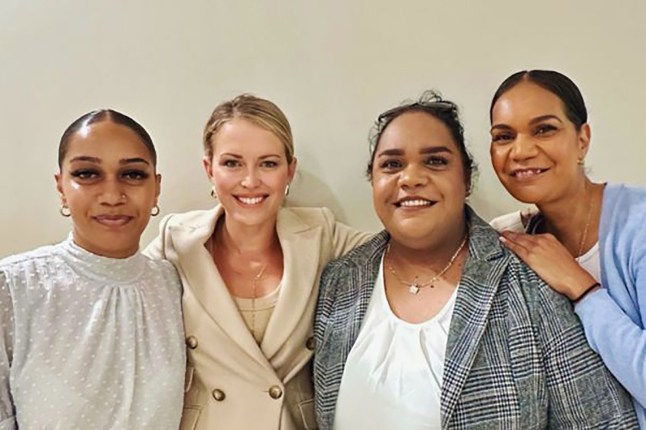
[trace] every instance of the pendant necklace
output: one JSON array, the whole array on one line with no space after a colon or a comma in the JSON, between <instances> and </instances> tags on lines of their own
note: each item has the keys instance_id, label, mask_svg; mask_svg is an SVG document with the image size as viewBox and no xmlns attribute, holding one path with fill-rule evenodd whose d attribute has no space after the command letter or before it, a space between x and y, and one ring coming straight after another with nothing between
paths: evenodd
<instances>
[{"instance_id":1,"label":"pendant necklace","mask_svg":"<svg viewBox=\"0 0 646 430\"><path fill-rule=\"evenodd\" d=\"M445 267L438 273L432 277L429 281L420 283L416 275L413 282L407 281L401 278L389 261L387 264L387 268L392 274L402 285L406 286L409 293L413 295L417 295L421 289L429 287L434 288L436 283L451 267L459 254L467 242L468 236L467 233L457 249L451 257ZM391 249L389 241L386 251L386 257L388 257Z\"/></svg>"}]
</instances>

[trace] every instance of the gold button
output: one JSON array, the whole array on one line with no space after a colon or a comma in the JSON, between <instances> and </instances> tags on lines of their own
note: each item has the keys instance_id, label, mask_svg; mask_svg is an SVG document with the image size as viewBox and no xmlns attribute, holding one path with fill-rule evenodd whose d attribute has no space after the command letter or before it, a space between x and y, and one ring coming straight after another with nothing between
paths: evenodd
<instances>
[{"instance_id":1,"label":"gold button","mask_svg":"<svg viewBox=\"0 0 646 430\"><path fill-rule=\"evenodd\" d=\"M306 348L310 350L314 350L315 348L315 340L313 336L310 336L306 341Z\"/></svg>"},{"instance_id":2,"label":"gold button","mask_svg":"<svg viewBox=\"0 0 646 430\"><path fill-rule=\"evenodd\" d=\"M281 388L277 386L273 386L269 388L269 396L274 399L278 399L282 396L283 392Z\"/></svg>"},{"instance_id":3,"label":"gold button","mask_svg":"<svg viewBox=\"0 0 646 430\"><path fill-rule=\"evenodd\" d=\"M198 342L197 338L193 336L190 336L186 338L186 344L188 348L193 349L197 348L198 344Z\"/></svg>"},{"instance_id":4,"label":"gold button","mask_svg":"<svg viewBox=\"0 0 646 430\"><path fill-rule=\"evenodd\" d=\"M213 398L217 401L223 401L226 397L225 393L222 390L218 389L214 389L212 392L212 394Z\"/></svg>"}]
</instances>

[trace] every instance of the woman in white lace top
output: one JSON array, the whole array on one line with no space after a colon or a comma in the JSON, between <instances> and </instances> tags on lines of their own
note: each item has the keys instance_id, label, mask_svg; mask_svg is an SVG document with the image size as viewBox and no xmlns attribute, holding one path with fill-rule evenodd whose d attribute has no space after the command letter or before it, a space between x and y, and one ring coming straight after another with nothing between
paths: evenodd
<instances>
[{"instance_id":1,"label":"woman in white lace top","mask_svg":"<svg viewBox=\"0 0 646 430\"><path fill-rule=\"evenodd\" d=\"M63 135L59 149L59 170L56 181L61 200L61 213L72 220L72 231L66 241L0 260L0 430L23 428L74 429L177 429L181 414L185 360L180 302L181 286L176 273L170 263L152 260L139 253L139 240L151 214L157 215L160 177L156 172L156 153L149 134L131 118L111 110L89 112L70 125Z\"/></svg>"}]
</instances>

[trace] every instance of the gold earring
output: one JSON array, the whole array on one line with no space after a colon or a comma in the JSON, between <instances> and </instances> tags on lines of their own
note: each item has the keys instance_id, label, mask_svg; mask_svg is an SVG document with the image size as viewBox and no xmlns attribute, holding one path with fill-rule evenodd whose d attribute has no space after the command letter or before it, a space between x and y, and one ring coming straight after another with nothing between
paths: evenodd
<instances>
[{"instance_id":1,"label":"gold earring","mask_svg":"<svg viewBox=\"0 0 646 430\"><path fill-rule=\"evenodd\" d=\"M217 201L218 199L218 197L215 191L215 188L211 188L210 194L212 198L216 199Z\"/></svg>"},{"instance_id":2,"label":"gold earring","mask_svg":"<svg viewBox=\"0 0 646 430\"><path fill-rule=\"evenodd\" d=\"M577 164L581 166L585 165L584 164L584 158L578 158L577 160Z\"/></svg>"},{"instance_id":3,"label":"gold earring","mask_svg":"<svg viewBox=\"0 0 646 430\"><path fill-rule=\"evenodd\" d=\"M290 190L290 184L286 184L288 185L286 186L284 194L286 198L289 194Z\"/></svg>"},{"instance_id":4,"label":"gold earring","mask_svg":"<svg viewBox=\"0 0 646 430\"><path fill-rule=\"evenodd\" d=\"M160 211L160 209L158 205L156 204L153 208L151 212L151 216L155 217L155 216L159 215Z\"/></svg>"},{"instance_id":5,"label":"gold earring","mask_svg":"<svg viewBox=\"0 0 646 430\"><path fill-rule=\"evenodd\" d=\"M64 217L70 217L71 215L71 211L70 211L68 206L64 204L62 204L59 210L59 213Z\"/></svg>"}]
</instances>

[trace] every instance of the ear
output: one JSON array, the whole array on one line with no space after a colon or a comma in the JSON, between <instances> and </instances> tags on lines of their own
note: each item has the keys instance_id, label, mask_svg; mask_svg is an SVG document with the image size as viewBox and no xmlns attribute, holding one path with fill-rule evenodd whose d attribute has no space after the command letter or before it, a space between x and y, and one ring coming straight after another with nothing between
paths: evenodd
<instances>
[{"instance_id":1,"label":"ear","mask_svg":"<svg viewBox=\"0 0 646 430\"><path fill-rule=\"evenodd\" d=\"M54 177L56 184L56 189L59 195L60 200L62 205L66 205L66 198L64 194L62 180L62 176L60 172L59 173L55 173Z\"/></svg>"},{"instance_id":2,"label":"ear","mask_svg":"<svg viewBox=\"0 0 646 430\"><path fill-rule=\"evenodd\" d=\"M589 124L586 123L581 126L581 128L578 133L578 143L579 159L584 159L588 152L591 139L591 130Z\"/></svg>"},{"instance_id":3,"label":"ear","mask_svg":"<svg viewBox=\"0 0 646 430\"><path fill-rule=\"evenodd\" d=\"M212 182L212 159L207 155L205 155L202 160L203 167L205 171L210 182Z\"/></svg>"},{"instance_id":4,"label":"ear","mask_svg":"<svg viewBox=\"0 0 646 430\"><path fill-rule=\"evenodd\" d=\"M162 177L160 173L156 174L155 182L156 182L155 202L155 204L158 204L158 199L160 195L161 189L161 181Z\"/></svg>"},{"instance_id":5,"label":"ear","mask_svg":"<svg viewBox=\"0 0 646 430\"><path fill-rule=\"evenodd\" d=\"M289 182L291 183L295 175L297 168L297 158L293 157L291 162L289 163L288 170L288 174Z\"/></svg>"}]
</instances>

